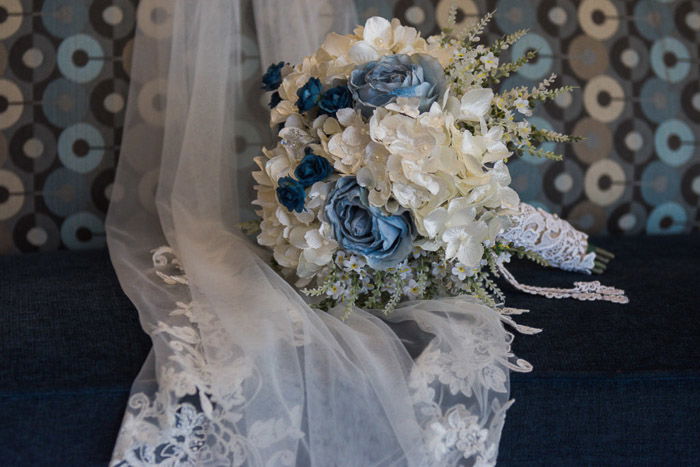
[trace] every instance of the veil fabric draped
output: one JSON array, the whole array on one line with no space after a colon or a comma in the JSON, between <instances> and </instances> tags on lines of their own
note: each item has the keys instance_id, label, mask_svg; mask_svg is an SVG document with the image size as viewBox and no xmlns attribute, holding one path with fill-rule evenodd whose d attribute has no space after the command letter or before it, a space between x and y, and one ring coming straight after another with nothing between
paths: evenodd
<instances>
[{"instance_id":1,"label":"veil fabric draped","mask_svg":"<svg viewBox=\"0 0 700 467\"><path fill-rule=\"evenodd\" d=\"M498 314L468 297L404 303L390 317L359 308L343 321L341 309L327 313L310 308L297 291L267 265L266 256L237 227L252 210L245 193L250 162L235 151L237 116L247 113L242 87L242 8L240 0L143 0L133 55L132 77L122 149L107 222L108 248L122 287L137 308L143 328L152 338L153 348L133 386L111 465L312 466L406 466L493 465L509 398L509 370L527 370L528 366L510 354L511 335L504 330ZM327 31L348 32L357 21L352 3L344 0L256 0L253 4L262 63L283 60L293 62L315 49ZM157 23L142 11L156 4L163 14Z\"/></svg>"}]
</instances>

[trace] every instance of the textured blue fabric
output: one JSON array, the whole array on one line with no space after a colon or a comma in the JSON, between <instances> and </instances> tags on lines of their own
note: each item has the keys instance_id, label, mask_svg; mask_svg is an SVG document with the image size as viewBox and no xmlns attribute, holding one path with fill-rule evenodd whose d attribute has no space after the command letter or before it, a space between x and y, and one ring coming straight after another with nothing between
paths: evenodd
<instances>
[{"instance_id":1,"label":"textured blue fabric","mask_svg":"<svg viewBox=\"0 0 700 467\"><path fill-rule=\"evenodd\" d=\"M513 374L511 382L512 396L516 401L508 413L499 454L499 466L549 465L566 466L607 466L700 465L700 305L700 235L691 236L593 239L592 243L614 251L617 256L604 275L586 278L578 274L550 271L520 261L510 268L517 279L528 284L566 287L576 280L597 280L626 290L631 303L623 306L604 302L583 302L572 300L549 300L518 293L508 293L508 305L530 309L530 313L516 317L519 323L544 328L543 332L533 336L517 335L513 346L516 355L531 362L535 368L531 374ZM512 291L504 284L504 291Z\"/></svg>"},{"instance_id":2,"label":"textured blue fabric","mask_svg":"<svg viewBox=\"0 0 700 467\"><path fill-rule=\"evenodd\" d=\"M150 347L150 340L141 330L136 312L121 290L105 251L75 253L57 252L0 257L0 414L0 466L72 465L107 465L127 400L131 384L139 370Z\"/></svg>"},{"instance_id":3,"label":"textured blue fabric","mask_svg":"<svg viewBox=\"0 0 700 467\"><path fill-rule=\"evenodd\" d=\"M532 313L518 317L520 323L545 328L543 333L533 336L516 335L514 352L536 365L534 373L512 375L512 395L517 401L509 411L501 445L499 465L510 466L537 465L696 465L700 456L700 350L700 294L696 285L700 269L700 236L601 240L599 245L614 250L618 256L605 276L594 278L627 289L631 305L551 300L509 292L509 305L531 308ZM3 465L17 466L58 465L107 465L131 385L151 344L141 330L135 310L120 289L105 252L62 252L0 258L0 407L4 422L0 424L0 457ZM518 263L511 270L522 282L563 286L588 277L543 269Z\"/></svg>"}]
</instances>

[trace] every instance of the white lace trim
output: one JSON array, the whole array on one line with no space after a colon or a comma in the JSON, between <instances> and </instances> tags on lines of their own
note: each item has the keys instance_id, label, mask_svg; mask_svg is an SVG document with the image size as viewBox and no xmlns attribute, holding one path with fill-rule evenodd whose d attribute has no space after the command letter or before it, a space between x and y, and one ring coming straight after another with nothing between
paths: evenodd
<instances>
[{"instance_id":1,"label":"white lace trim","mask_svg":"<svg viewBox=\"0 0 700 467\"><path fill-rule=\"evenodd\" d=\"M623 290L601 284L599 281L581 282L574 282L574 287L569 289L548 287L540 287L523 284L517 281L501 262L498 266L500 274L512 285L519 290L530 294L559 299L567 298L571 298L584 301L607 301L615 303L624 304L630 303L628 298Z\"/></svg>"},{"instance_id":2,"label":"white lace trim","mask_svg":"<svg viewBox=\"0 0 700 467\"><path fill-rule=\"evenodd\" d=\"M590 274L596 265L596 253L592 252L588 253L588 236L557 216L522 202L519 206L519 214L512 216L513 225L506 231L500 235L500 240L537 253L545 259L551 266L566 270ZM526 293L557 299L570 298L587 301L606 301L623 304L630 302L624 291L613 287L602 285L599 281L575 282L572 288L539 287L520 283L506 268L501 260L498 264L499 273L515 288ZM601 263L607 263L610 258L602 258Z\"/></svg>"},{"instance_id":3,"label":"white lace trim","mask_svg":"<svg viewBox=\"0 0 700 467\"><path fill-rule=\"evenodd\" d=\"M159 321L151 336L165 339L171 352L167 362L159 366L158 387L154 396L135 391L130 398L111 466L137 466L150 465L173 466L290 466L296 463L296 454L289 450L275 450L275 445L284 440L300 440L306 435L300 430L303 407L295 406L284 416L248 423L243 434L234 421L242 420L246 407L257 395L261 382L254 363L227 350L232 347L214 315L190 303L178 302L168 323ZM508 369L521 372L532 371L529 362L515 358L510 351L511 333L507 342L496 342L485 317L477 314L468 325L450 327L450 340L434 337L413 365L409 381L415 408L420 417L425 444L429 449L429 458L421 458L414 464L429 466L464 465L495 466L505 412L513 401L502 404L488 395L493 392L507 393ZM155 272L166 284L183 285L189 283L171 247L161 247L152 254ZM292 342L298 347L305 346L302 318ZM413 317L422 331L432 333L431 325L420 318L420 311ZM500 318L517 327L508 314L517 314L523 310L503 309ZM181 325L171 324L178 319L184 319ZM489 399L489 407L481 407ZM203 337L207 339L205 352Z\"/></svg>"},{"instance_id":4,"label":"white lace trim","mask_svg":"<svg viewBox=\"0 0 700 467\"><path fill-rule=\"evenodd\" d=\"M500 235L500 240L511 243L517 246L524 247L539 254L552 266L569 271L589 273L593 270L596 256L594 252L588 253L588 235L576 229L568 222L539 208L534 207L522 202L519 206L519 213L511 217L513 223L511 227Z\"/></svg>"}]
</instances>

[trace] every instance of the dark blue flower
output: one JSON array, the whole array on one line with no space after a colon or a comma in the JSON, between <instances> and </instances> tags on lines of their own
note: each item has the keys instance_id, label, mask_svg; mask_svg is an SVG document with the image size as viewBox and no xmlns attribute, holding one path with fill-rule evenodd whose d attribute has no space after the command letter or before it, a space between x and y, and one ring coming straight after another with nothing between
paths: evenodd
<instances>
[{"instance_id":1,"label":"dark blue flower","mask_svg":"<svg viewBox=\"0 0 700 467\"><path fill-rule=\"evenodd\" d=\"M433 103L444 94L446 87L446 80L444 71L438 60L428 54L416 54L412 55L399 54L382 57L380 60L368 62L352 70L348 86L355 100L360 106L365 117L371 116L376 107L382 107L394 101L399 97L406 97L419 98L419 110L423 112L427 111Z\"/></svg>"},{"instance_id":2,"label":"dark blue flower","mask_svg":"<svg viewBox=\"0 0 700 467\"><path fill-rule=\"evenodd\" d=\"M364 255L370 267L381 270L396 266L408 257L411 251L416 234L414 225L408 210L396 215L386 215L378 208L369 205L365 188L359 186L354 175L339 178L330 194L324 208L325 216L333 228L335 239L344 250Z\"/></svg>"},{"instance_id":3,"label":"dark blue flower","mask_svg":"<svg viewBox=\"0 0 700 467\"><path fill-rule=\"evenodd\" d=\"M337 86L326 91L319 102L319 106L322 113L328 114L335 117L337 110L352 107L353 101L352 94L346 86Z\"/></svg>"},{"instance_id":4,"label":"dark blue flower","mask_svg":"<svg viewBox=\"0 0 700 467\"><path fill-rule=\"evenodd\" d=\"M328 160L324 157L316 155L317 154L307 153L295 170L294 174L301 185L305 187L310 186L319 181L325 180L327 177L333 173L333 168Z\"/></svg>"},{"instance_id":5,"label":"dark blue flower","mask_svg":"<svg viewBox=\"0 0 700 467\"><path fill-rule=\"evenodd\" d=\"M281 98L279 94L279 92L274 92L271 96L268 104L270 108L273 108L277 106L282 99Z\"/></svg>"},{"instance_id":6,"label":"dark blue flower","mask_svg":"<svg viewBox=\"0 0 700 467\"><path fill-rule=\"evenodd\" d=\"M304 208L304 203L306 195L304 188L301 184L292 178L287 176L288 177L283 177L278 180L278 186L276 191L279 202L286 207L290 211L302 212Z\"/></svg>"},{"instance_id":7,"label":"dark blue flower","mask_svg":"<svg viewBox=\"0 0 700 467\"><path fill-rule=\"evenodd\" d=\"M269 66L267 70L264 74L262 78L262 82L263 84L262 88L266 91L273 91L277 89L281 85L282 81L281 71L284 66L284 62L280 62L277 64L273 64Z\"/></svg>"},{"instance_id":8,"label":"dark blue flower","mask_svg":"<svg viewBox=\"0 0 700 467\"><path fill-rule=\"evenodd\" d=\"M322 88L320 80L312 77L304 86L297 90L298 99L296 105L300 112L305 112L315 107L319 101Z\"/></svg>"}]
</instances>

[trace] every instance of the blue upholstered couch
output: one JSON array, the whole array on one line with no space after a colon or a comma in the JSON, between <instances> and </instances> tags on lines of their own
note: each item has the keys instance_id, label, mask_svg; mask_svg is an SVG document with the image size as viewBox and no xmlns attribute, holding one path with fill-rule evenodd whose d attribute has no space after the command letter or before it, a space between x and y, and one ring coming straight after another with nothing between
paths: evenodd
<instances>
[{"instance_id":1,"label":"blue upholstered couch","mask_svg":"<svg viewBox=\"0 0 700 467\"><path fill-rule=\"evenodd\" d=\"M519 319L521 323L544 328L543 334L515 337L514 352L534 364L534 373L512 376L512 395L517 401L509 411L500 451L500 465L700 465L700 235L693 236L603 239L597 243L616 252L618 256L601 280L625 289L632 302L626 306L603 303L548 300L510 292L509 304L533 310ZM132 382L151 345L147 336L141 331L135 309L121 291L105 251L85 252L62 252L0 257L0 414L0 466L70 466L107 465ZM545 270L526 264L515 264L513 274L529 283L566 286L582 276Z\"/></svg>"}]
</instances>

